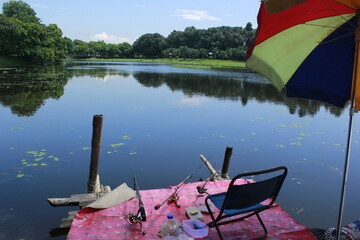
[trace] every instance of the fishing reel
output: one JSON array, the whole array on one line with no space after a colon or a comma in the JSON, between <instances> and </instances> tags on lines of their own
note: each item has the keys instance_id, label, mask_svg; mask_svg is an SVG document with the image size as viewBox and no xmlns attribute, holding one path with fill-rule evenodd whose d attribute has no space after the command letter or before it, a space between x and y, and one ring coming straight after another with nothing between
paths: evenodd
<instances>
[{"instance_id":1,"label":"fishing reel","mask_svg":"<svg viewBox=\"0 0 360 240\"><path fill-rule=\"evenodd\" d=\"M174 202L177 207L179 208L182 206L178 203L179 197L180 196L176 193L173 194L173 195L169 197L168 202L169 204L173 202Z\"/></svg>"},{"instance_id":2,"label":"fishing reel","mask_svg":"<svg viewBox=\"0 0 360 240\"><path fill-rule=\"evenodd\" d=\"M205 194L206 193L207 195L207 189L203 187L205 186L199 186L201 185L197 186L197 190L199 194Z\"/></svg>"},{"instance_id":3,"label":"fishing reel","mask_svg":"<svg viewBox=\"0 0 360 240\"><path fill-rule=\"evenodd\" d=\"M130 213L125 216L126 220L127 218L129 222L132 226L133 225L139 224L140 226L140 230L139 230L142 234L143 235L147 234L146 233L145 231L142 231L142 228L141 217L139 217L139 214L133 213L130 212Z\"/></svg>"},{"instance_id":4,"label":"fishing reel","mask_svg":"<svg viewBox=\"0 0 360 240\"><path fill-rule=\"evenodd\" d=\"M205 187L209 181L209 179L208 179L203 183L205 184L199 185L197 186L197 190L199 194L208 194L207 192L207 188L205 188Z\"/></svg>"}]
</instances>

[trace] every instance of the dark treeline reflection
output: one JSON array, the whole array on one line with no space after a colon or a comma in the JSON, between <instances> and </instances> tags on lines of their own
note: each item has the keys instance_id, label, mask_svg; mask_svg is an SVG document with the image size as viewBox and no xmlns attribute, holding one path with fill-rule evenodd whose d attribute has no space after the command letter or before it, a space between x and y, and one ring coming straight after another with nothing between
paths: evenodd
<instances>
[{"instance_id":1,"label":"dark treeline reflection","mask_svg":"<svg viewBox=\"0 0 360 240\"><path fill-rule=\"evenodd\" d=\"M185 74L169 73L165 74L141 72L135 72L133 75L136 80L143 85L149 87L158 87L165 84L173 91L182 91L186 96L201 95L222 99L227 99L235 101L240 101L245 106L249 100L255 100L258 102L268 102L287 106L291 114L298 114L300 117L308 115L314 115L319 111L322 106L335 116L341 116L343 109L324 103L314 100L287 98L273 87L270 82L258 81L254 81L254 79L247 80L246 76L250 73L239 73L240 77L237 79L229 79L228 77L212 75L203 75Z\"/></svg>"},{"instance_id":2,"label":"dark treeline reflection","mask_svg":"<svg viewBox=\"0 0 360 240\"><path fill-rule=\"evenodd\" d=\"M35 67L14 68L6 69L0 69L0 103L6 107L10 107L12 113L21 116L33 116L39 108L44 104L45 100L50 98L59 99L64 93L64 86L66 85L69 78L66 71L64 71L64 66Z\"/></svg>"},{"instance_id":3,"label":"dark treeline reflection","mask_svg":"<svg viewBox=\"0 0 360 240\"><path fill-rule=\"evenodd\" d=\"M28 66L17 68L0 68L0 103L5 107L9 107L12 113L18 116L23 117L33 116L37 111L44 104L47 99L60 99L64 93L64 89L69 79L75 77L88 76L96 78L103 79L110 75L120 75L126 77L130 75L129 71L122 73L117 70L110 68L99 67L93 66L85 69L83 65L76 64L69 62L70 63L47 66Z\"/></svg>"},{"instance_id":4,"label":"dark treeline reflection","mask_svg":"<svg viewBox=\"0 0 360 240\"><path fill-rule=\"evenodd\" d=\"M318 101L302 99L293 99L287 98L276 90L270 83L259 77L259 75L251 73L233 73L227 77L225 72L217 75L213 73L209 74L205 72L201 74L177 73L144 72L146 68L146 64L144 64L144 71L131 72L118 67L122 64L100 63L68 62L65 64L43 67L30 66L32 67L0 69L0 104L11 109L12 113L18 116L33 116L37 111L44 104L47 99L60 99L64 92L64 88L70 78L87 76L100 79L105 79L109 76L118 76L127 77L131 75L142 85L148 87L159 87L165 84L173 91L181 91L188 96L199 95L221 99L228 99L234 101L238 101L245 106L249 100L254 100L260 103L267 102L286 106L291 114L298 114L299 116L314 115L323 107L334 115L338 116L342 114L343 110L339 108Z\"/></svg>"}]
</instances>

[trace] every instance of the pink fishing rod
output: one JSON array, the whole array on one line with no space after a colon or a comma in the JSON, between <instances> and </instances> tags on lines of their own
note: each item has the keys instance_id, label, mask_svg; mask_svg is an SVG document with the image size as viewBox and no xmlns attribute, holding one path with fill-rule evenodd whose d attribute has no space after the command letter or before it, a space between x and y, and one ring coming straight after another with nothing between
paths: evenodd
<instances>
[{"instance_id":1,"label":"pink fishing rod","mask_svg":"<svg viewBox=\"0 0 360 240\"><path fill-rule=\"evenodd\" d=\"M171 190L170 194L154 207L156 211L157 210L166 202L170 202L168 203L174 202L179 209L180 207L180 205L178 203L178 201L179 197L177 193L179 189L183 186L188 179L192 177L192 176L197 170L201 168L201 166L200 166L196 169L189 175L180 183Z\"/></svg>"}]
</instances>

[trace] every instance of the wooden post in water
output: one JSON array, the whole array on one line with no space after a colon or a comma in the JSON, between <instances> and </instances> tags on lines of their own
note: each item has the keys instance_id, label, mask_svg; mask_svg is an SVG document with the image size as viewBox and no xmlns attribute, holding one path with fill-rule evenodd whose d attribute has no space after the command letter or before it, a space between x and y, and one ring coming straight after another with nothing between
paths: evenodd
<instances>
[{"instance_id":1,"label":"wooden post in water","mask_svg":"<svg viewBox=\"0 0 360 240\"><path fill-rule=\"evenodd\" d=\"M229 179L228 172L229 165L231 158L233 148L228 146L226 149L224 159L222 168L221 173L221 178L224 179Z\"/></svg>"},{"instance_id":2,"label":"wooden post in water","mask_svg":"<svg viewBox=\"0 0 360 240\"><path fill-rule=\"evenodd\" d=\"M102 130L103 116L101 115L94 115L93 120L92 144L90 166L89 178L88 183L88 193L93 193L97 192L96 190L97 186L99 189L99 179L97 182L98 176L98 165L100 153L101 139Z\"/></svg>"}]
</instances>

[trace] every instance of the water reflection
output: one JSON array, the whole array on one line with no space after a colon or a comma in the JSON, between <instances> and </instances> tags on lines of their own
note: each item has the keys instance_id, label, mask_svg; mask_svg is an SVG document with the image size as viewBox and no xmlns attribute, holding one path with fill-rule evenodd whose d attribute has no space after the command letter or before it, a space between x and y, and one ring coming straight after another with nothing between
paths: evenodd
<instances>
[{"instance_id":1,"label":"water reflection","mask_svg":"<svg viewBox=\"0 0 360 240\"><path fill-rule=\"evenodd\" d=\"M183 69L181 74L177 68L176 73L172 72L174 68L168 65L155 64L136 64L136 70L128 66L134 67L133 63L105 63L83 62L69 62L57 66L47 67L32 67L8 69L4 69L0 70L0 101L2 105L11 109L12 113L18 116L33 116L41 106L45 104L46 99L59 99L64 93L64 88L70 78L87 76L99 79L105 81L110 77L120 76L125 77L133 76L142 86L155 88L165 85L173 91L182 91L186 96L190 96L198 95L241 102L244 107L250 99L261 103L266 102L287 106L290 114L296 114L302 117L308 115L314 115L323 107L336 116L340 116L344 110L325 103L313 100L301 99L293 99L287 98L276 90L270 83L256 74L250 73L241 73L214 71L209 71L189 69ZM150 71L148 66L151 66ZM156 70L158 66L159 71Z\"/></svg>"},{"instance_id":2,"label":"water reflection","mask_svg":"<svg viewBox=\"0 0 360 240\"><path fill-rule=\"evenodd\" d=\"M1 69L0 72L0 101L2 105L11 109L12 113L18 116L33 116L41 106L44 105L46 99L52 98L55 99L59 99L64 93L64 86L67 84L69 77L63 65L59 66L43 67L29 67L23 68Z\"/></svg>"},{"instance_id":3,"label":"water reflection","mask_svg":"<svg viewBox=\"0 0 360 240\"><path fill-rule=\"evenodd\" d=\"M308 115L314 115L319 111L322 106L336 116L341 116L343 109L324 103L318 101L305 99L293 99L285 97L274 88L269 82L259 81L253 81L253 77L251 81L247 81L246 77L234 80L225 76L205 75L183 74L175 74L171 73L163 74L143 72L135 72L133 75L136 80L143 85L149 87L159 87L165 84L173 91L181 91L186 95L190 97L196 95L203 95L220 99L227 99L235 101L241 101L243 106L247 104L249 100L255 100L258 102L268 102L276 104L285 104L291 114L297 114L301 117ZM239 73L240 76L246 75L254 75L256 74L244 73Z\"/></svg>"}]
</instances>

